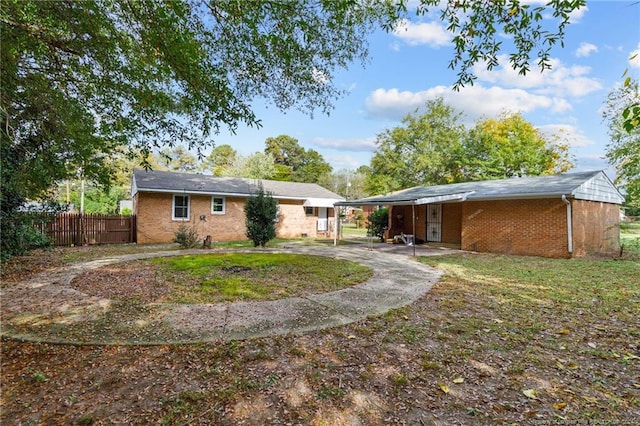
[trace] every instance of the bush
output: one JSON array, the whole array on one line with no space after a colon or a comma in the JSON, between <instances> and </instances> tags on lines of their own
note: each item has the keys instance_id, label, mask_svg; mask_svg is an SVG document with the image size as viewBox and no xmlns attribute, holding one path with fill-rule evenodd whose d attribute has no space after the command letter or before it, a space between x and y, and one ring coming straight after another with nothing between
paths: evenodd
<instances>
[{"instance_id":1,"label":"bush","mask_svg":"<svg viewBox=\"0 0 640 426\"><path fill-rule=\"evenodd\" d=\"M277 219L278 209L276 201L272 197L270 193L266 193L261 185L259 185L258 193L254 196L249 197L246 202L244 209L246 217L247 236L253 243L255 247L259 246L263 247L272 239L276 236L275 222Z\"/></svg>"},{"instance_id":2,"label":"bush","mask_svg":"<svg viewBox=\"0 0 640 426\"><path fill-rule=\"evenodd\" d=\"M388 226L388 208L383 208L379 209L368 216L368 221L367 228L370 235L380 238L381 241L384 241L384 233Z\"/></svg>"},{"instance_id":3,"label":"bush","mask_svg":"<svg viewBox=\"0 0 640 426\"><path fill-rule=\"evenodd\" d=\"M174 242L179 244L181 248L186 249L195 247L198 243L198 235L195 229L182 223L179 227L175 234Z\"/></svg>"}]
</instances>

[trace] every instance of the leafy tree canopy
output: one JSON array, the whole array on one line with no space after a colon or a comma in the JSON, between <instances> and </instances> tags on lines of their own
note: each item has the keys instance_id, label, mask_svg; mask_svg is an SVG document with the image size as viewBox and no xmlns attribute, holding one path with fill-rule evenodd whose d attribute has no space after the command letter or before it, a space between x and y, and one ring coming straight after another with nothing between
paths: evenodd
<instances>
[{"instance_id":1,"label":"leafy tree canopy","mask_svg":"<svg viewBox=\"0 0 640 426\"><path fill-rule=\"evenodd\" d=\"M450 183L459 180L456 169L453 162L465 132L464 126L460 122L460 113L444 103L442 98L427 102L424 113L420 115L418 110L404 118L401 125L384 131L377 136L377 148L371 160L370 172L367 177L366 189L371 193L385 193L420 185L430 185Z\"/></svg>"},{"instance_id":2,"label":"leafy tree canopy","mask_svg":"<svg viewBox=\"0 0 640 426\"><path fill-rule=\"evenodd\" d=\"M504 115L498 119L487 119L478 122L473 129L467 130L460 122L461 114L445 104L441 98L427 102L423 115L416 112L407 115L402 121L402 125L384 131L376 137L378 146L371 160L370 171L367 175L366 184L369 193L385 193L420 185L434 185L476 180L498 179L512 177L562 173L574 166L569 159L568 146L545 137L519 114Z\"/></svg>"},{"instance_id":3,"label":"leafy tree canopy","mask_svg":"<svg viewBox=\"0 0 640 426\"><path fill-rule=\"evenodd\" d=\"M330 165L326 162L321 154L312 149L308 150L299 145L298 140L287 135L279 135L281 136L267 138L265 142L265 153L273 157L276 165L275 175L274 178L278 180L301 182L316 183L320 182L323 177L331 173L332 169Z\"/></svg>"},{"instance_id":4,"label":"leafy tree canopy","mask_svg":"<svg viewBox=\"0 0 640 426\"><path fill-rule=\"evenodd\" d=\"M520 114L506 114L497 119L487 119L478 122L465 139L461 145L457 160L459 168L459 179L466 181L508 178L515 177L556 174L566 172L574 166L569 159L569 149L568 145L548 140L530 123L525 120Z\"/></svg>"},{"instance_id":5,"label":"leafy tree canopy","mask_svg":"<svg viewBox=\"0 0 640 426\"><path fill-rule=\"evenodd\" d=\"M630 105L636 104L640 105L639 85L637 80L629 80L628 83L611 91L606 99L603 111L603 116L609 127L609 136L611 140L607 147L606 155L610 163L615 166L617 172L616 183L626 190L626 197L625 206L633 213L640 212L640 126L626 126L627 119L620 113Z\"/></svg>"}]
</instances>

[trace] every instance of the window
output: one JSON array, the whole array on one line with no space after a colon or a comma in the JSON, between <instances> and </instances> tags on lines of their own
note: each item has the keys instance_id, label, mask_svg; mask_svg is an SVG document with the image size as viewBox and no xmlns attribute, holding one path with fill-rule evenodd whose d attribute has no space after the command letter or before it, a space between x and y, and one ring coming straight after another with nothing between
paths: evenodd
<instances>
[{"instance_id":1,"label":"window","mask_svg":"<svg viewBox=\"0 0 640 426\"><path fill-rule=\"evenodd\" d=\"M172 213L173 211L172 220L189 220L189 195L174 195L173 200L173 206Z\"/></svg>"},{"instance_id":2,"label":"window","mask_svg":"<svg viewBox=\"0 0 640 426\"><path fill-rule=\"evenodd\" d=\"M305 215L308 216L314 216L314 207L305 207Z\"/></svg>"},{"instance_id":3,"label":"window","mask_svg":"<svg viewBox=\"0 0 640 426\"><path fill-rule=\"evenodd\" d=\"M212 197L212 206L211 210L212 214L225 214L225 198L223 197Z\"/></svg>"}]
</instances>

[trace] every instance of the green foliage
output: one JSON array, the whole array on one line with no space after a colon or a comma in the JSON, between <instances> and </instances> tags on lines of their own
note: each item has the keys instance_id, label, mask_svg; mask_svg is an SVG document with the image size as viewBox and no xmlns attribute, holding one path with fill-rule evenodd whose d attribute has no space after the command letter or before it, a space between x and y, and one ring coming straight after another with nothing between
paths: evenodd
<instances>
[{"instance_id":1,"label":"green foliage","mask_svg":"<svg viewBox=\"0 0 640 426\"><path fill-rule=\"evenodd\" d=\"M404 118L400 126L386 130L377 136L377 148L371 160L370 172L367 176L366 188L369 193L381 194L420 185L429 185L450 183L458 180L458 173L453 162L454 156L466 131L460 121L461 114L445 104L442 98L426 102L424 113L420 114L418 109Z\"/></svg>"},{"instance_id":2,"label":"green foliage","mask_svg":"<svg viewBox=\"0 0 640 426\"><path fill-rule=\"evenodd\" d=\"M197 232L194 227L183 224L181 224L175 234L173 242L179 244L182 249L187 249L195 247L198 243L198 236Z\"/></svg>"},{"instance_id":3,"label":"green foliage","mask_svg":"<svg viewBox=\"0 0 640 426\"><path fill-rule=\"evenodd\" d=\"M298 140L286 135L279 135L281 136L267 138L265 144L265 153L271 155L275 162L275 178L278 180L301 182L318 183L328 175L332 170L331 166L324 160L323 156L316 151L312 149L307 150L299 145Z\"/></svg>"},{"instance_id":4,"label":"green foliage","mask_svg":"<svg viewBox=\"0 0 640 426\"><path fill-rule=\"evenodd\" d=\"M461 146L456 160L460 171L460 178L464 181L481 180L556 174L565 172L572 168L573 164L569 160L568 145L549 141L530 123L525 120L520 114L507 114L497 119L488 119L478 122L465 139Z\"/></svg>"},{"instance_id":5,"label":"green foliage","mask_svg":"<svg viewBox=\"0 0 640 426\"><path fill-rule=\"evenodd\" d=\"M81 177L105 185L111 181L113 166L110 156L118 152L139 151L144 159L152 149L174 146L177 141L198 152L213 144L210 136L225 127L232 132L241 124L258 127L261 123L252 110L252 101L259 96L282 109L297 108L310 115L316 108L328 113L332 101L342 93L331 83L334 72L367 55L366 37L381 15L368 5L350 2L312 2L297 0L283 2L231 1L202 2L195 0L161 1L89 0L81 2L6 0L0 9L1 34L0 70L2 169L13 169L2 191L15 190L15 198L37 199L59 180Z\"/></svg>"},{"instance_id":6,"label":"green foliage","mask_svg":"<svg viewBox=\"0 0 640 426\"><path fill-rule=\"evenodd\" d=\"M85 213L114 214L119 214L119 201L127 197L128 188L112 186L107 188L99 187L89 184L85 190L85 198L84 207ZM75 205L76 209L80 208L81 191L77 182L71 183L72 189L70 192L70 201Z\"/></svg>"},{"instance_id":7,"label":"green foliage","mask_svg":"<svg viewBox=\"0 0 640 426\"><path fill-rule=\"evenodd\" d=\"M277 219L278 211L276 200L272 197L270 193L265 193L263 186L260 184L257 193L247 199L244 209L246 220L246 235L253 243L255 248L258 246L265 247L268 242L276 236L275 220Z\"/></svg>"},{"instance_id":8,"label":"green foliage","mask_svg":"<svg viewBox=\"0 0 640 426\"><path fill-rule=\"evenodd\" d=\"M443 2L439 0L420 0L416 11L418 16L425 15L435 8L440 9L440 19L451 34L454 47L454 54L449 64L449 68L457 71L457 80L454 85L455 90L468 84L472 84L476 78L473 72L476 65L486 62L486 68L490 70L499 64L498 55L505 52L508 57L509 66L523 75L530 71L532 58L536 58L539 70L543 71L551 68L551 49L557 44L563 47L564 30L571 20L571 13L586 6L586 0L552 0L543 5L535 6L526 2L520 2L460 0ZM404 1L395 6L396 15L406 11L410 2ZM513 51L506 51L503 41L504 36L513 41ZM548 26L545 22L549 16L553 16L557 30ZM387 27L392 28L396 21L392 21Z\"/></svg>"},{"instance_id":9,"label":"green foliage","mask_svg":"<svg viewBox=\"0 0 640 426\"><path fill-rule=\"evenodd\" d=\"M275 166L273 157L271 155L260 152L256 152L248 156L235 156L233 163L228 167L221 169L219 172L221 176L240 177L254 179L271 179L275 172Z\"/></svg>"},{"instance_id":10,"label":"green foliage","mask_svg":"<svg viewBox=\"0 0 640 426\"><path fill-rule=\"evenodd\" d=\"M615 166L617 174L616 183L626 191L626 196L624 206L629 215L640 210L640 126L627 128L623 111L630 105L640 103L639 81L631 79L623 86L612 90L608 95L603 112L603 116L609 127L609 136L611 140L607 147L606 155L610 163Z\"/></svg>"},{"instance_id":11,"label":"green foliage","mask_svg":"<svg viewBox=\"0 0 640 426\"><path fill-rule=\"evenodd\" d=\"M439 98L426 104L424 113L419 115L417 110L403 119L401 126L386 130L377 137L378 147L371 160L370 171L365 181L368 192L381 194L421 185L436 185L468 181L507 178L507 177L562 173L574 166L569 160L568 145L548 140L530 123L524 120L519 114L505 115L498 119L489 119L479 122L469 132L460 122L461 114L446 104Z\"/></svg>"},{"instance_id":12,"label":"green foliage","mask_svg":"<svg viewBox=\"0 0 640 426\"><path fill-rule=\"evenodd\" d=\"M203 165L203 169L208 170L215 176L221 176L226 175L224 171L233 165L238 155L237 151L227 144L226 144L216 146L205 160Z\"/></svg>"},{"instance_id":13,"label":"green foliage","mask_svg":"<svg viewBox=\"0 0 640 426\"><path fill-rule=\"evenodd\" d=\"M387 208L382 208L375 211L368 216L368 221L367 228L370 235L380 238L382 242L384 238L384 232L387 230L388 226L389 213Z\"/></svg>"}]
</instances>

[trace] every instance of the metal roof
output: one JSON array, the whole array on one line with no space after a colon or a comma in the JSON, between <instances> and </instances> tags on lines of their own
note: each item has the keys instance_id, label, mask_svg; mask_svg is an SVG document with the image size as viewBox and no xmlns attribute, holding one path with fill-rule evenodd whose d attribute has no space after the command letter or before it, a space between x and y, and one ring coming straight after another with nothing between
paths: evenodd
<instances>
[{"instance_id":1,"label":"metal roof","mask_svg":"<svg viewBox=\"0 0 640 426\"><path fill-rule=\"evenodd\" d=\"M589 171L549 176L541 176L472 182L430 186L419 186L395 192L387 195L375 196L362 199L336 203L336 205L375 205L424 204L451 201L546 198L565 195L581 199L614 203L619 204L625 200L603 171Z\"/></svg>"},{"instance_id":2,"label":"metal roof","mask_svg":"<svg viewBox=\"0 0 640 426\"><path fill-rule=\"evenodd\" d=\"M344 198L314 183L303 183L229 177L220 177L208 175L159 171L148 171L137 169L133 172L132 189L132 195L139 191L146 192L161 192L215 195L240 196L249 196L257 192L259 183L263 185L264 190L271 193L275 198L308 200L309 199L331 199L335 201L343 200Z\"/></svg>"}]
</instances>

